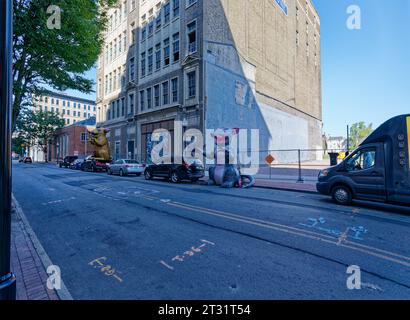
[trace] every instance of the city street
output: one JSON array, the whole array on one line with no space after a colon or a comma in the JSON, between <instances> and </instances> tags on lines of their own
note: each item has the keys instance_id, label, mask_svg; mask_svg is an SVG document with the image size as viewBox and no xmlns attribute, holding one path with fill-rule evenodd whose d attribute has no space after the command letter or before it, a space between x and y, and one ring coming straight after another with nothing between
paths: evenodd
<instances>
[{"instance_id":1,"label":"city street","mask_svg":"<svg viewBox=\"0 0 410 320\"><path fill-rule=\"evenodd\" d=\"M204 182L173 184L161 179L146 182L143 177L123 177L61 169L54 165L13 163L13 193L23 210L30 224L53 264L60 267L63 281L74 299L410 299L410 209L381 204L357 203L351 207L338 206L328 198L315 194L255 188L251 189L224 189L208 185ZM346 269L353 264L361 268L361 290L349 290L346 283L349 276Z\"/></svg>"}]
</instances>

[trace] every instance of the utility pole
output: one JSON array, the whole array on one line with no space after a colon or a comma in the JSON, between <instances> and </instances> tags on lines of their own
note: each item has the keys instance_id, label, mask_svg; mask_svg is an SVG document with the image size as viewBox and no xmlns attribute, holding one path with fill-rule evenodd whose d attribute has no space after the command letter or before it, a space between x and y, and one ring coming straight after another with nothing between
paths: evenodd
<instances>
[{"instance_id":1,"label":"utility pole","mask_svg":"<svg viewBox=\"0 0 410 320\"><path fill-rule=\"evenodd\" d=\"M350 129L348 124L347 127L347 151L350 152L350 131L349 133Z\"/></svg>"},{"instance_id":2,"label":"utility pole","mask_svg":"<svg viewBox=\"0 0 410 320\"><path fill-rule=\"evenodd\" d=\"M13 0L1 0L0 3L0 300L15 300L16 296L16 279L10 268L11 224L11 131L12 97L12 4Z\"/></svg>"}]
</instances>

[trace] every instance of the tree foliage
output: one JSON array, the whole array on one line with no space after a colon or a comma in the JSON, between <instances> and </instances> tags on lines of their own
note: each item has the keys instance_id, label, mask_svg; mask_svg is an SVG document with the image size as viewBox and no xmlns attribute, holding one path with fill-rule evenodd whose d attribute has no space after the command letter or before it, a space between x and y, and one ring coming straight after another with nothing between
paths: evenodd
<instances>
[{"instance_id":1,"label":"tree foliage","mask_svg":"<svg viewBox=\"0 0 410 320\"><path fill-rule=\"evenodd\" d=\"M22 108L31 106L31 99L33 95L40 95L47 92L46 87L61 91L73 89L86 93L92 92L93 82L84 77L84 73L92 68L102 48L104 37L104 33L107 23L107 9L116 4L117 0L13 0L14 5L13 24L13 75L14 85L13 92L14 96L13 109L13 128ZM49 20L53 15L52 11L46 12L50 6L57 6L60 10L60 28L49 28Z\"/></svg>"},{"instance_id":2,"label":"tree foliage","mask_svg":"<svg viewBox=\"0 0 410 320\"><path fill-rule=\"evenodd\" d=\"M373 131L372 124L366 125L366 123L364 122L359 122L354 124L350 127L349 146L350 149L356 149Z\"/></svg>"},{"instance_id":3,"label":"tree foliage","mask_svg":"<svg viewBox=\"0 0 410 320\"><path fill-rule=\"evenodd\" d=\"M62 128L65 124L64 120L57 113L53 112L41 111L42 110L36 111L29 110L20 114L16 124L16 129L17 136L29 146L37 145L46 155L49 144L53 142L56 131Z\"/></svg>"}]
</instances>

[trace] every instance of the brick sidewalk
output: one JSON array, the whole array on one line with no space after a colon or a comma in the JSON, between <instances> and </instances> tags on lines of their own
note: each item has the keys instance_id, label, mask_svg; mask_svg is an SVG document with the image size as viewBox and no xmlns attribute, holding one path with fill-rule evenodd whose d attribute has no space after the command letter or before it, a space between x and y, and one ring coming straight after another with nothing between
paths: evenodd
<instances>
[{"instance_id":1,"label":"brick sidewalk","mask_svg":"<svg viewBox=\"0 0 410 320\"><path fill-rule=\"evenodd\" d=\"M17 300L60 300L54 290L49 290L46 285L48 276L37 252L30 236L23 221L19 215L13 202L12 217L11 262L12 271L15 273L17 280Z\"/></svg>"}]
</instances>

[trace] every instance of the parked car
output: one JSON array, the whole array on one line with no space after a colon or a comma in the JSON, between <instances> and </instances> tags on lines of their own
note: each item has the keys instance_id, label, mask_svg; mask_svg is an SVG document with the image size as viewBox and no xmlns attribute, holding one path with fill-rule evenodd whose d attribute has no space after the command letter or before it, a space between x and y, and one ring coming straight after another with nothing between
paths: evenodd
<instances>
[{"instance_id":1,"label":"parked car","mask_svg":"<svg viewBox=\"0 0 410 320\"><path fill-rule=\"evenodd\" d=\"M140 163L137 160L120 159L109 165L107 169L107 173L110 175L114 174L118 174L121 176L126 176L132 174L139 176L143 173L144 173L145 165Z\"/></svg>"},{"instance_id":2,"label":"parked car","mask_svg":"<svg viewBox=\"0 0 410 320\"><path fill-rule=\"evenodd\" d=\"M31 157L23 157L25 158L21 158L19 161L19 162L24 163L31 163L33 162Z\"/></svg>"},{"instance_id":3,"label":"parked car","mask_svg":"<svg viewBox=\"0 0 410 320\"><path fill-rule=\"evenodd\" d=\"M75 160L74 161L74 162L70 164L69 168L73 170L81 170L81 167L82 163L86 160L83 158L79 158Z\"/></svg>"},{"instance_id":4,"label":"parked car","mask_svg":"<svg viewBox=\"0 0 410 320\"><path fill-rule=\"evenodd\" d=\"M87 157L82 163L80 169L83 171L89 171L93 172L102 171L107 171L108 165L110 161L108 161L92 157Z\"/></svg>"},{"instance_id":5,"label":"parked car","mask_svg":"<svg viewBox=\"0 0 410 320\"><path fill-rule=\"evenodd\" d=\"M197 160L193 160L188 163L184 161L182 164L176 164L172 163L168 164L152 164L146 167L144 174L146 180L150 180L156 177L162 177L170 180L174 183L177 183L183 180L189 180L193 182L197 182L197 181L205 176L204 166L201 161Z\"/></svg>"},{"instance_id":6,"label":"parked car","mask_svg":"<svg viewBox=\"0 0 410 320\"><path fill-rule=\"evenodd\" d=\"M67 168L69 168L72 163L79 158L77 157L79 156L66 156L63 160L63 161L59 163L59 167L62 168L62 167Z\"/></svg>"}]
</instances>

